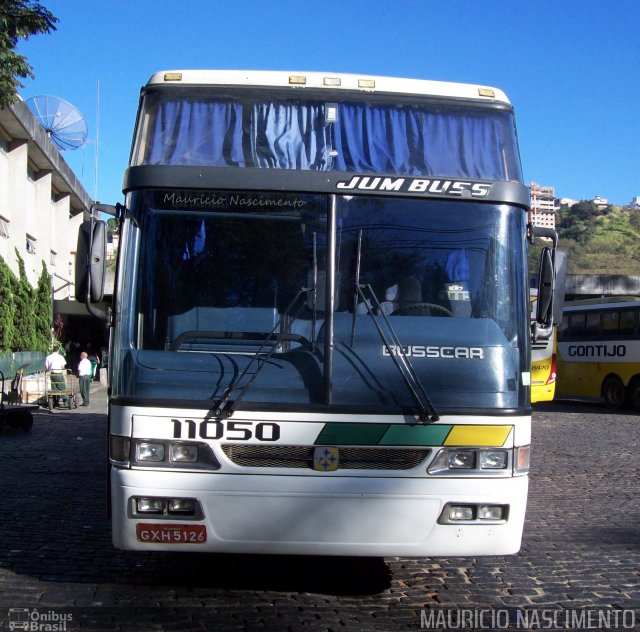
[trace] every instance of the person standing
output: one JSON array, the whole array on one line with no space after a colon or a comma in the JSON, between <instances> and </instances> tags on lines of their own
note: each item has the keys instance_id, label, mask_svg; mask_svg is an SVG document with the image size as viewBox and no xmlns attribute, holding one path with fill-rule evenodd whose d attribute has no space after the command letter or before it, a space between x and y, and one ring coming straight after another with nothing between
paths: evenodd
<instances>
[{"instance_id":1,"label":"person standing","mask_svg":"<svg viewBox=\"0 0 640 632\"><path fill-rule=\"evenodd\" d=\"M93 369L91 361L88 358L88 354L83 351L80 355L81 359L78 365L78 370L80 394L83 401L82 406L89 406L90 400L90 387Z\"/></svg>"},{"instance_id":2,"label":"person standing","mask_svg":"<svg viewBox=\"0 0 640 632\"><path fill-rule=\"evenodd\" d=\"M66 391L66 382L64 373L66 365L66 360L60 353L60 347L56 345L51 354L46 357L45 362L45 369L50 372L51 387L52 391ZM68 405L69 401L66 394L62 394L54 397L58 406L62 400L62 405Z\"/></svg>"},{"instance_id":3,"label":"person standing","mask_svg":"<svg viewBox=\"0 0 640 632\"><path fill-rule=\"evenodd\" d=\"M87 343L86 350L87 348L87 357L91 364L92 368L91 378L94 378L100 365L100 359L98 355L93 352L92 345L91 343Z\"/></svg>"}]
</instances>

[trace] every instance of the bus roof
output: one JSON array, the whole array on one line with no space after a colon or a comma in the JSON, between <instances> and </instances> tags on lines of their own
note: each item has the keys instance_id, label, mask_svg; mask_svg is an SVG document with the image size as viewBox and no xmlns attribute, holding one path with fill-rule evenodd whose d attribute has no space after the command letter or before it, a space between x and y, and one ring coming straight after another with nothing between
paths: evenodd
<instances>
[{"instance_id":1,"label":"bus roof","mask_svg":"<svg viewBox=\"0 0 640 632\"><path fill-rule=\"evenodd\" d=\"M479 100L511 104L502 90L492 87L480 85L365 75L335 73L279 71L231 70L172 70L153 73L146 87L171 84L176 85L282 87L336 89L349 91L394 94L405 94Z\"/></svg>"}]
</instances>

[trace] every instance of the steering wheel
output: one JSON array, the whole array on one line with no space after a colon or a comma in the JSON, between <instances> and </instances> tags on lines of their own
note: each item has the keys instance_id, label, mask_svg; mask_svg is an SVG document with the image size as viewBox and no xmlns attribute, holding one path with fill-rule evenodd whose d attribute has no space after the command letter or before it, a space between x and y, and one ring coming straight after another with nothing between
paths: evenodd
<instances>
[{"instance_id":1,"label":"steering wheel","mask_svg":"<svg viewBox=\"0 0 640 632\"><path fill-rule=\"evenodd\" d=\"M426 302L418 302L413 304L396 310L390 315L432 315L430 314L422 314L427 310L434 310L442 312L447 316L453 317L455 315L450 310L440 305Z\"/></svg>"}]
</instances>

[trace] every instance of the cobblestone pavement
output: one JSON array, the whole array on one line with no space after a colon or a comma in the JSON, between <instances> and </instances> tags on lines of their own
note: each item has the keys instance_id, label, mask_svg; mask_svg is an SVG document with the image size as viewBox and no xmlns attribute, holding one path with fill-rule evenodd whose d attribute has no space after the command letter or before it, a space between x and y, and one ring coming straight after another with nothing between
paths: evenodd
<instances>
[{"instance_id":1,"label":"cobblestone pavement","mask_svg":"<svg viewBox=\"0 0 640 632\"><path fill-rule=\"evenodd\" d=\"M519 555L488 558L373 559L124 552L112 548L105 510L106 393L97 386L90 406L72 411L37 411L32 432L4 428L0 433L0 629L9 629L10 615L16 620L22 607L51 618L50 629L115 630L332 630L380 630L419 629L431 609L483 608L497 610L581 608L627 609L640 628L640 417L630 413L613 414L596 405L556 403L535 409L532 440L534 446L529 505L522 549ZM629 617L619 629L630 629Z\"/></svg>"}]
</instances>

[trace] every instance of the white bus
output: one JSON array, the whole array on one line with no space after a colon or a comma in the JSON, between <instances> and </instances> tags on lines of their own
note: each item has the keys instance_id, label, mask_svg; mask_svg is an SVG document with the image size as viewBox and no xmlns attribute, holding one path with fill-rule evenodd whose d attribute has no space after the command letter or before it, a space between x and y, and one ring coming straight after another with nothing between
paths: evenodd
<instances>
[{"instance_id":1,"label":"white bus","mask_svg":"<svg viewBox=\"0 0 640 632\"><path fill-rule=\"evenodd\" d=\"M604 401L610 408L619 409L627 404L640 411L640 330L638 325L640 297L612 297L580 300L567 303L564 308L564 315L558 333L558 397Z\"/></svg>"},{"instance_id":2,"label":"white bus","mask_svg":"<svg viewBox=\"0 0 640 632\"><path fill-rule=\"evenodd\" d=\"M111 340L109 431L113 543L123 549L343 555L474 555L514 553L519 550L527 496L530 442L530 343L527 268L529 193L522 180L512 106L500 90L479 86L340 74L185 70L155 73L142 91L130 161L124 180L125 204L117 206L120 240ZM81 230L77 294L101 316L103 223L94 219ZM547 249L542 277L549 279L553 252ZM539 333L549 328L549 312L537 319Z\"/></svg>"}]
</instances>

